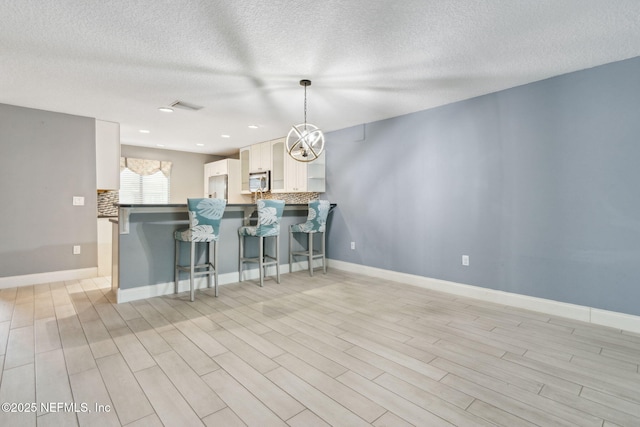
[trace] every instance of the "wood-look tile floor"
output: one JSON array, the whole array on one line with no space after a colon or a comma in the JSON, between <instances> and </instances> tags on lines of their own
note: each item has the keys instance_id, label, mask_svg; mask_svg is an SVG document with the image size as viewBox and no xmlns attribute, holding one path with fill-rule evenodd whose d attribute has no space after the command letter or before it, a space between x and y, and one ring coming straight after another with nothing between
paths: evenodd
<instances>
[{"instance_id":1,"label":"wood-look tile floor","mask_svg":"<svg viewBox=\"0 0 640 427\"><path fill-rule=\"evenodd\" d=\"M199 291L193 304L185 293L117 305L108 280L103 278L0 290L0 402L6 403L0 413L0 426L191 426L327 426L437 426L441 425L562 426L640 426L640 335L426 290L421 288L332 270L311 278L304 272L283 275L281 285L269 279L261 289L253 281L223 286L217 299L209 290ZM4 412L8 409L36 412Z\"/></svg>"}]
</instances>

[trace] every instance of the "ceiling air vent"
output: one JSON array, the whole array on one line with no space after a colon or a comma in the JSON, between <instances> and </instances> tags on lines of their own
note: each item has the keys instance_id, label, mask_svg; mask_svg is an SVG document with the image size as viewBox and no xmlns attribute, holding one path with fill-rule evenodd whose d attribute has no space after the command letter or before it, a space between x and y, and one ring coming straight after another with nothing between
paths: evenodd
<instances>
[{"instance_id":1,"label":"ceiling air vent","mask_svg":"<svg viewBox=\"0 0 640 427\"><path fill-rule=\"evenodd\" d=\"M172 107L187 110L193 111L197 111L203 108L202 106L196 105L181 101L176 101L173 103L169 105Z\"/></svg>"}]
</instances>

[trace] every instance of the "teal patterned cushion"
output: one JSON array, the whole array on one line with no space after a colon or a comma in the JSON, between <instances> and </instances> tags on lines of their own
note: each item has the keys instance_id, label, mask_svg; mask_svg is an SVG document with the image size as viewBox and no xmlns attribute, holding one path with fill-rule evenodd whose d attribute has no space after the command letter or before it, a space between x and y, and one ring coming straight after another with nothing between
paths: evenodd
<instances>
[{"instance_id":1,"label":"teal patterned cushion","mask_svg":"<svg viewBox=\"0 0 640 427\"><path fill-rule=\"evenodd\" d=\"M200 198L202 199L187 199L190 225L189 229L179 230L174 233L174 239L184 241L206 242L217 241L219 237L221 219L224 213L226 205L226 201L222 199Z\"/></svg>"},{"instance_id":2,"label":"teal patterned cushion","mask_svg":"<svg viewBox=\"0 0 640 427\"><path fill-rule=\"evenodd\" d=\"M243 226L238 229L239 236L256 236L257 234L257 227L255 226Z\"/></svg>"},{"instance_id":3,"label":"teal patterned cushion","mask_svg":"<svg viewBox=\"0 0 640 427\"><path fill-rule=\"evenodd\" d=\"M174 232L174 239L187 242L195 241L196 242L209 242L218 240L218 236L213 233L213 227L206 225L197 226L193 229L188 229L178 230Z\"/></svg>"},{"instance_id":4,"label":"teal patterned cushion","mask_svg":"<svg viewBox=\"0 0 640 427\"><path fill-rule=\"evenodd\" d=\"M326 228L326 222L330 206L329 200L315 200L309 202L309 209L306 223L291 225L291 232L302 232L306 233L325 232Z\"/></svg>"},{"instance_id":5,"label":"teal patterned cushion","mask_svg":"<svg viewBox=\"0 0 640 427\"><path fill-rule=\"evenodd\" d=\"M238 232L240 236L262 236L260 237L277 236L280 232L280 222L283 212L285 204L284 200L265 200L261 199L257 201L258 217L258 226L244 226L239 228Z\"/></svg>"}]
</instances>

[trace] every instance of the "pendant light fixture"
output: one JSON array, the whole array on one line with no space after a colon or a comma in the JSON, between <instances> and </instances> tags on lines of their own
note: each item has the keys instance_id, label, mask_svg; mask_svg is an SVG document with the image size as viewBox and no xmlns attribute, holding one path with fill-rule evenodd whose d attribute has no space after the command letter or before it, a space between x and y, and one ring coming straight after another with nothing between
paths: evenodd
<instances>
[{"instance_id":1,"label":"pendant light fixture","mask_svg":"<svg viewBox=\"0 0 640 427\"><path fill-rule=\"evenodd\" d=\"M297 161L304 162L310 162L316 160L320 155L324 148L324 134L317 126L307 123L307 103L306 88L311 85L311 81L304 79L300 81L300 85L304 87L304 123L293 126L289 132L286 139L286 148L289 155Z\"/></svg>"}]
</instances>

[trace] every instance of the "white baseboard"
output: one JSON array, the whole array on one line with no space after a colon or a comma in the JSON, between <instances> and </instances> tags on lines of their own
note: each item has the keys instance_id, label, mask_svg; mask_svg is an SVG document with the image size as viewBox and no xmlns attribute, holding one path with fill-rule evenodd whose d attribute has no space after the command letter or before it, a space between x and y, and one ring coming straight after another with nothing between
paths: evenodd
<instances>
[{"instance_id":1,"label":"white baseboard","mask_svg":"<svg viewBox=\"0 0 640 427\"><path fill-rule=\"evenodd\" d=\"M118 289L117 296L117 302L121 303L150 298L174 293L174 281L163 283L136 287L124 289ZM238 272L233 272L218 275L218 285L221 286L232 283L237 283L239 280ZM259 275L258 268L245 268L243 276L243 280L259 280ZM186 292L190 290L190 281L184 273L180 277L186 277L178 282L178 292ZM195 289L204 289L208 286L206 277L197 277L194 282ZM308 265L307 261L294 262L292 266L292 271L306 270ZM280 274L289 273L289 264L280 264ZM264 280L272 280L271 277L275 275L275 267L269 267L267 271L268 279ZM321 266L321 260L314 260L314 266Z\"/></svg>"},{"instance_id":2,"label":"white baseboard","mask_svg":"<svg viewBox=\"0 0 640 427\"><path fill-rule=\"evenodd\" d=\"M468 297L505 305L531 310L543 313L633 332L640 333L640 316L610 311L589 307L512 293L453 282L387 270L330 259L327 266L340 270L403 283L456 295Z\"/></svg>"},{"instance_id":3,"label":"white baseboard","mask_svg":"<svg viewBox=\"0 0 640 427\"><path fill-rule=\"evenodd\" d=\"M0 289L15 287L34 285L45 283L49 283L73 280L78 280L97 277L97 267L81 269L58 271L25 275L5 277L0 277Z\"/></svg>"},{"instance_id":4,"label":"white baseboard","mask_svg":"<svg viewBox=\"0 0 640 427\"><path fill-rule=\"evenodd\" d=\"M125 289L119 288L117 294L117 303L122 303L165 295L174 294L174 281L150 285L146 285ZM218 281L219 286L231 283L238 282L238 273L231 273L219 274ZM197 277L194 281L194 285L195 289L203 289L207 287L207 281L206 277ZM190 290L190 284L189 279L181 279L178 284L178 292L185 292Z\"/></svg>"}]
</instances>

